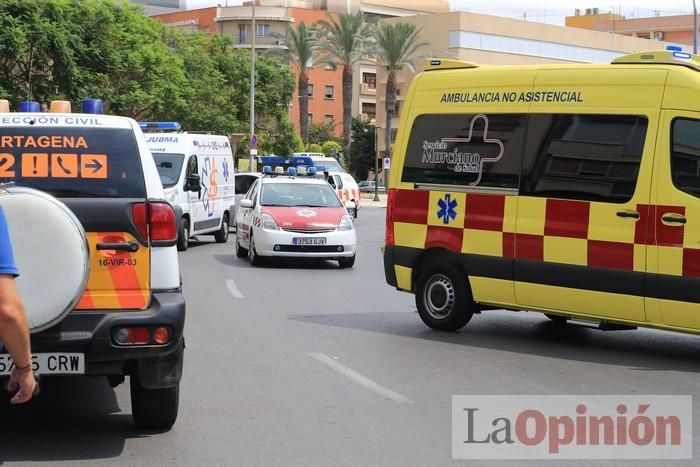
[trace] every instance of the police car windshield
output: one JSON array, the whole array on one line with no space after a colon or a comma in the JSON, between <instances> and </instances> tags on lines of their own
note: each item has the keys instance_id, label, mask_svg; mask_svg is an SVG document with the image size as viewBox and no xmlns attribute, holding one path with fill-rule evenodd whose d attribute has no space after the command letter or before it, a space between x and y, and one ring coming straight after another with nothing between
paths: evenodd
<instances>
[{"instance_id":1,"label":"police car windshield","mask_svg":"<svg viewBox=\"0 0 700 467\"><path fill-rule=\"evenodd\" d=\"M263 184L261 196L261 206L308 207L323 207L336 208L342 206L334 190L328 184L294 183L269 183Z\"/></svg>"},{"instance_id":2,"label":"police car windshield","mask_svg":"<svg viewBox=\"0 0 700 467\"><path fill-rule=\"evenodd\" d=\"M161 181L164 188L169 188L175 186L178 181L184 159L184 154L159 153L153 155Z\"/></svg>"}]
</instances>

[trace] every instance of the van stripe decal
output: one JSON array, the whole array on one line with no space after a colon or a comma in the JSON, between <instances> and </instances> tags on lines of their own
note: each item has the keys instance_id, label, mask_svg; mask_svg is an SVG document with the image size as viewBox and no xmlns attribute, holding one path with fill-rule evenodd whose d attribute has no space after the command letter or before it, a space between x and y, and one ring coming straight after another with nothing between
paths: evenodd
<instances>
[{"instance_id":1,"label":"van stripe decal","mask_svg":"<svg viewBox=\"0 0 700 467\"><path fill-rule=\"evenodd\" d=\"M108 265L107 268L112 279L113 286L121 307L127 309L140 309L145 308L147 301L138 277L136 267L129 265L120 266ZM97 235L101 241L113 241L115 234L109 233L102 233ZM120 252L119 255L129 257L133 257L129 254ZM121 236L120 242L127 241L122 234L117 234Z\"/></svg>"},{"instance_id":2,"label":"van stripe decal","mask_svg":"<svg viewBox=\"0 0 700 467\"><path fill-rule=\"evenodd\" d=\"M469 276L483 277L544 285L636 296L696 303L700 303L700 277L688 277L576 265L519 259L515 260L492 256L469 254L450 255L459 262ZM399 246L386 246L385 266L394 264L410 268L414 268L419 257L424 250L416 248Z\"/></svg>"}]
</instances>

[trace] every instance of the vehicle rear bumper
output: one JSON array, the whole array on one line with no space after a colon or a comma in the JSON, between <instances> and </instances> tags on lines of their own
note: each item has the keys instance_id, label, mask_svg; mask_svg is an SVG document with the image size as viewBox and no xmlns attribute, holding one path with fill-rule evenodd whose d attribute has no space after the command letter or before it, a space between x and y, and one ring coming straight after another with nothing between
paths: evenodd
<instances>
[{"instance_id":1,"label":"vehicle rear bumper","mask_svg":"<svg viewBox=\"0 0 700 467\"><path fill-rule=\"evenodd\" d=\"M85 353L85 375L116 375L139 374L142 385L149 388L170 387L178 384L181 376L184 347L183 331L186 311L184 296L181 291L153 293L149 309L133 311L73 311L62 322L47 330L31 336L32 353L63 352ZM113 339L113 334L116 329L125 326L140 326L152 328L159 326L168 326L171 331L171 339L165 345L145 345L123 346L117 345Z\"/></svg>"}]
</instances>

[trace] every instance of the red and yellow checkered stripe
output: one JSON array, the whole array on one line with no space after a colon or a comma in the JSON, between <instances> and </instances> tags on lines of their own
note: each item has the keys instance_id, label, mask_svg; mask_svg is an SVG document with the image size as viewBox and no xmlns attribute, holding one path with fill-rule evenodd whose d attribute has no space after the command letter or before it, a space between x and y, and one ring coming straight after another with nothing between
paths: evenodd
<instances>
[{"instance_id":1,"label":"red and yellow checkered stripe","mask_svg":"<svg viewBox=\"0 0 700 467\"><path fill-rule=\"evenodd\" d=\"M97 250L96 245L100 243L111 243L138 242L131 234L122 232L88 232L87 237L90 248L91 261L91 269L87 287L76 308L78 310L107 309L146 309L150 299L150 255L149 248L141 245L137 252L132 252L109 250Z\"/></svg>"}]
</instances>

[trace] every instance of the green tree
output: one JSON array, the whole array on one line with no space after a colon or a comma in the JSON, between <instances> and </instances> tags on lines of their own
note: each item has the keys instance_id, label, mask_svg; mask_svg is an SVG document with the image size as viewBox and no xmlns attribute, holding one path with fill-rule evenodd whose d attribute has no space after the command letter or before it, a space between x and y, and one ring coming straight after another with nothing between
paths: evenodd
<instances>
[{"instance_id":1,"label":"green tree","mask_svg":"<svg viewBox=\"0 0 700 467\"><path fill-rule=\"evenodd\" d=\"M340 158L342 147L338 142L334 141L325 141L321 146L321 150L326 156L331 157L338 159Z\"/></svg>"},{"instance_id":2,"label":"green tree","mask_svg":"<svg viewBox=\"0 0 700 467\"><path fill-rule=\"evenodd\" d=\"M414 70L413 62L418 56L419 49L425 46L426 42L419 42L420 29L413 24L398 22L394 23L380 23L375 32L377 63L387 72L387 83L385 95L386 126L385 137L386 156L391 157L391 143L392 121L396 104L396 74L405 67Z\"/></svg>"},{"instance_id":3,"label":"green tree","mask_svg":"<svg viewBox=\"0 0 700 467\"><path fill-rule=\"evenodd\" d=\"M308 152L322 153L322 147L321 145L316 143L311 143L313 144L308 145Z\"/></svg>"},{"instance_id":4,"label":"green tree","mask_svg":"<svg viewBox=\"0 0 700 467\"><path fill-rule=\"evenodd\" d=\"M280 53L291 63L298 73L297 84L297 89L299 101L299 125L301 137L304 144L308 144L309 140L308 121L308 91L309 80L308 73L315 65L318 55L318 51L315 38L316 32L314 28L308 27L304 22L300 22L296 28L288 26L286 35L274 35L280 38L281 44L286 48L273 49L276 53Z\"/></svg>"},{"instance_id":5,"label":"green tree","mask_svg":"<svg viewBox=\"0 0 700 467\"><path fill-rule=\"evenodd\" d=\"M327 19L318 22L319 36L318 47L323 52L325 60L333 65L342 67L343 107L343 138L344 154L349 154L351 145L351 117L353 86L353 68L365 56L371 51L372 43L372 28L366 23L362 11L356 13L336 15L327 14Z\"/></svg>"},{"instance_id":6,"label":"green tree","mask_svg":"<svg viewBox=\"0 0 700 467\"><path fill-rule=\"evenodd\" d=\"M320 145L327 141L338 141L338 138L336 138L334 133L335 129L335 123L323 123L315 124L313 123L309 125L309 144L316 144Z\"/></svg>"},{"instance_id":7,"label":"green tree","mask_svg":"<svg viewBox=\"0 0 700 467\"><path fill-rule=\"evenodd\" d=\"M361 180L367 180L369 171L374 171L376 154L375 141L375 135L376 129L374 125L369 122L369 120L365 120L354 118L352 122L352 126L353 142L350 155L347 159L349 171L354 174L356 179Z\"/></svg>"},{"instance_id":8,"label":"green tree","mask_svg":"<svg viewBox=\"0 0 700 467\"><path fill-rule=\"evenodd\" d=\"M286 114L283 114L278 120L273 130L266 132L262 139L261 152L268 154L273 154L283 156L290 156L295 152L299 152L303 150L303 144L293 125Z\"/></svg>"}]
</instances>

